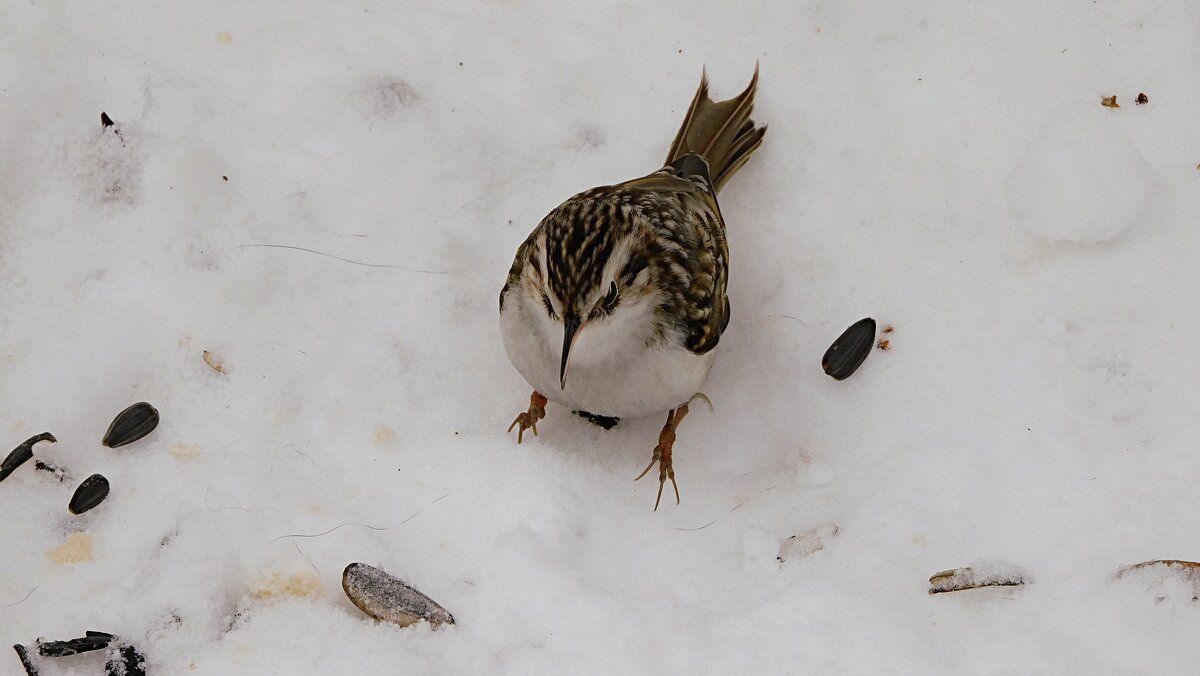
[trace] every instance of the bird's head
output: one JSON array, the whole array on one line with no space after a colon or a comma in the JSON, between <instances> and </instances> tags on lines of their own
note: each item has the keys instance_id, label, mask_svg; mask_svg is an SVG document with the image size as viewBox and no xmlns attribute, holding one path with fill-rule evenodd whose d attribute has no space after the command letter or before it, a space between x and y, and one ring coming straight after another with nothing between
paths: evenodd
<instances>
[{"instance_id":1,"label":"bird's head","mask_svg":"<svg viewBox=\"0 0 1200 676\"><path fill-rule=\"evenodd\" d=\"M569 365L580 360L593 366L622 356L623 351L645 343L654 331L653 318L658 297L652 278L654 273L645 239L635 232L616 232L610 228L589 228L587 222L572 219L557 227L545 228L533 256L523 271L523 288L539 305L545 317L540 323L545 332L562 338L559 366L560 387L564 389Z\"/></svg>"}]
</instances>

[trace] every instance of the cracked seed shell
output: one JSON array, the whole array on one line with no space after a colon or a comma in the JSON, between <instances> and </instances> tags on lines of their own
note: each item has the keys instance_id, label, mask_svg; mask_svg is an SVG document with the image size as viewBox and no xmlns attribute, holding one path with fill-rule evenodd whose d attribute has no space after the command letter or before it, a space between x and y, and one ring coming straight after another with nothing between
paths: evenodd
<instances>
[{"instance_id":1,"label":"cracked seed shell","mask_svg":"<svg viewBox=\"0 0 1200 676\"><path fill-rule=\"evenodd\" d=\"M8 455L0 466L0 482L6 478L22 464L32 458L33 454L32 449L34 444L43 441L48 441L52 443L58 441L52 434L45 432L30 438L25 441L18 446Z\"/></svg>"}]
</instances>

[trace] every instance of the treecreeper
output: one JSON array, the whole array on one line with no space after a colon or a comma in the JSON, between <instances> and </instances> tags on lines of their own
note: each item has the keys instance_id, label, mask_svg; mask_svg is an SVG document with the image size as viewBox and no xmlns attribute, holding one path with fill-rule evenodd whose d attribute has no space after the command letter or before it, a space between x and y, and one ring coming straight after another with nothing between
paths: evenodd
<instances>
[{"instance_id":1,"label":"treecreeper","mask_svg":"<svg viewBox=\"0 0 1200 676\"><path fill-rule=\"evenodd\" d=\"M511 362L533 389L528 406L513 422L519 444L526 429L535 432L550 400L607 429L623 419L666 412L667 417L649 463L637 479L659 465L658 507L665 482L670 479L679 503L672 458L676 432L694 399L708 400L700 391L712 367L718 342L731 321L727 294L729 253L725 222L716 196L761 144L766 129L750 119L758 83L758 67L742 94L716 103L709 97L707 75L702 80L661 169L643 177L578 193L551 211L520 244L500 295L500 323L504 346Z\"/></svg>"}]
</instances>

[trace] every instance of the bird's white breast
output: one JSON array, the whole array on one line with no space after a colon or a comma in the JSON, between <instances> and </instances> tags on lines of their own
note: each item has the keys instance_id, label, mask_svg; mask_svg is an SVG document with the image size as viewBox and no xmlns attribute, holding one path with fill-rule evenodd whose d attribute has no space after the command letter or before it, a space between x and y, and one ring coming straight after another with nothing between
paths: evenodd
<instances>
[{"instance_id":1,"label":"bird's white breast","mask_svg":"<svg viewBox=\"0 0 1200 676\"><path fill-rule=\"evenodd\" d=\"M518 284L507 292L501 318L501 333L509 359L531 386L550 400L572 409L605 416L637 417L668 411L684 403L700 390L711 368L715 350L700 356L686 349L677 339L650 346L646 345L647 330L651 326L654 298L646 298L636 307L627 307L612 316L618 321L592 322L583 324L570 354L564 388L560 387L559 370L563 338L562 323L550 317L540 303L530 300Z\"/></svg>"}]
</instances>

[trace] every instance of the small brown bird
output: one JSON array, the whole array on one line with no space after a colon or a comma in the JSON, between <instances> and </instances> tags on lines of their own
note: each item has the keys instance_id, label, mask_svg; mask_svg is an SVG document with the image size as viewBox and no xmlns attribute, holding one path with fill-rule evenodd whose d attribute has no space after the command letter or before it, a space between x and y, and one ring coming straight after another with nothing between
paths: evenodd
<instances>
[{"instance_id":1,"label":"small brown bird","mask_svg":"<svg viewBox=\"0 0 1200 676\"><path fill-rule=\"evenodd\" d=\"M694 398L708 399L699 392L711 368L718 342L730 319L730 304L726 295L728 254L725 224L716 195L761 144L765 130L750 119L758 81L758 67L748 87L737 97L716 103L709 97L707 77L703 78L661 169L645 177L578 193L550 212L519 247L500 296L501 333L509 359L534 389L529 406L508 428L519 427L517 441L543 417L549 399L608 429L622 418L669 412L649 464L637 479L659 464L658 506L665 481L670 478L679 501L672 460L676 431Z\"/></svg>"}]
</instances>

